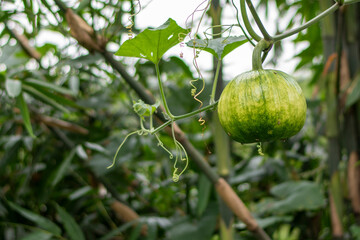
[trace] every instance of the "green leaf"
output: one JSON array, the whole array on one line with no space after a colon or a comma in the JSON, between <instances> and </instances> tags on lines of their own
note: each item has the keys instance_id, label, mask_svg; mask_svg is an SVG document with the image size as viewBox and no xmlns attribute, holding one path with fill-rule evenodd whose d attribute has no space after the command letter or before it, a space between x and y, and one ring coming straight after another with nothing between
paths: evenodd
<instances>
[{"instance_id":1,"label":"green leaf","mask_svg":"<svg viewBox=\"0 0 360 240\"><path fill-rule=\"evenodd\" d=\"M147 59L156 64L159 62L164 53L174 46L179 43L187 31L179 26L177 24L173 19L169 18L164 24L157 28L153 29L147 29L142 32L135 37L124 42L116 53L117 56L134 57Z\"/></svg>"},{"instance_id":2,"label":"green leaf","mask_svg":"<svg viewBox=\"0 0 360 240\"><path fill-rule=\"evenodd\" d=\"M106 149L102 146L96 143L90 142L85 142L84 145L86 148L102 153L106 155L108 155L108 153L107 149Z\"/></svg>"},{"instance_id":3,"label":"green leaf","mask_svg":"<svg viewBox=\"0 0 360 240\"><path fill-rule=\"evenodd\" d=\"M139 222L133 229L129 238L129 240L137 240L141 234L141 228L142 230L143 223Z\"/></svg>"},{"instance_id":4,"label":"green leaf","mask_svg":"<svg viewBox=\"0 0 360 240\"><path fill-rule=\"evenodd\" d=\"M18 159L18 156L19 150L22 144L22 138L19 136L15 136L12 138L7 140L8 147L3 147L4 151L5 150L3 155L0 160L0 175L4 176L3 175L5 171L6 172L8 168L6 166L12 161L15 159Z\"/></svg>"},{"instance_id":5,"label":"green leaf","mask_svg":"<svg viewBox=\"0 0 360 240\"><path fill-rule=\"evenodd\" d=\"M193 74L189 66L184 61L184 60L176 56L173 56L169 57L169 59L171 61L164 61L163 66L161 64L160 67L161 72L163 72L163 68L164 70L168 70L168 66L170 65L170 69L171 71L171 66L173 66L173 64L177 64L175 65L180 69L178 70L177 69L174 71L178 71L182 73L189 78L194 78ZM172 67L173 69L175 68L173 67Z\"/></svg>"},{"instance_id":6,"label":"green leaf","mask_svg":"<svg viewBox=\"0 0 360 240\"><path fill-rule=\"evenodd\" d=\"M273 225L286 222L291 222L293 218L292 216L273 216L269 217L260 219L256 219L260 227L261 226L262 228L266 228Z\"/></svg>"},{"instance_id":7,"label":"green leaf","mask_svg":"<svg viewBox=\"0 0 360 240\"><path fill-rule=\"evenodd\" d=\"M351 235L355 238L353 239L360 240L360 227L355 224L354 224L350 226L350 229Z\"/></svg>"},{"instance_id":8,"label":"green leaf","mask_svg":"<svg viewBox=\"0 0 360 240\"><path fill-rule=\"evenodd\" d=\"M50 232L40 231L35 231L31 233L26 235L25 237L21 238L21 240L47 240L52 238L53 234L49 233Z\"/></svg>"},{"instance_id":9,"label":"green leaf","mask_svg":"<svg viewBox=\"0 0 360 240\"><path fill-rule=\"evenodd\" d=\"M315 210L324 206L325 204L325 200L323 192L320 186L316 183L308 181L289 181L281 184L277 185L271 189L271 193L279 199L279 200L273 202L268 206L268 210L272 212L281 213L286 213L294 211Z\"/></svg>"},{"instance_id":10,"label":"green leaf","mask_svg":"<svg viewBox=\"0 0 360 240\"><path fill-rule=\"evenodd\" d=\"M153 114L160 105L160 102L156 102L155 104L151 105L145 103L140 99L136 102L134 102L133 107L134 111L141 117L145 116L149 116Z\"/></svg>"},{"instance_id":11,"label":"green leaf","mask_svg":"<svg viewBox=\"0 0 360 240\"><path fill-rule=\"evenodd\" d=\"M69 199L73 201L74 200L78 199L88 194L92 191L92 188L89 186L84 186L84 187L77 189L68 196Z\"/></svg>"},{"instance_id":12,"label":"green leaf","mask_svg":"<svg viewBox=\"0 0 360 240\"><path fill-rule=\"evenodd\" d=\"M79 13L79 12L87 7L88 7L92 4L90 4L90 0L82 0L79 5L76 9L76 12Z\"/></svg>"},{"instance_id":13,"label":"green leaf","mask_svg":"<svg viewBox=\"0 0 360 240\"><path fill-rule=\"evenodd\" d=\"M10 97L18 97L20 94L22 89L22 85L21 81L12 79L6 79L5 83L5 87L7 92Z\"/></svg>"},{"instance_id":14,"label":"green leaf","mask_svg":"<svg viewBox=\"0 0 360 240\"><path fill-rule=\"evenodd\" d=\"M346 107L349 107L355 103L360 99L360 73L356 80L351 84L350 89L351 87L349 95L347 96L346 103Z\"/></svg>"},{"instance_id":15,"label":"green leaf","mask_svg":"<svg viewBox=\"0 0 360 240\"><path fill-rule=\"evenodd\" d=\"M88 156L82 145L78 145L76 148L76 153L78 157L84 160L87 160L88 158Z\"/></svg>"},{"instance_id":16,"label":"green leaf","mask_svg":"<svg viewBox=\"0 0 360 240\"><path fill-rule=\"evenodd\" d=\"M108 233L106 235L99 239L100 240L109 240L128 229L132 227L133 227L134 223L134 221L132 221L121 225L120 227L116 228Z\"/></svg>"},{"instance_id":17,"label":"green leaf","mask_svg":"<svg viewBox=\"0 0 360 240\"><path fill-rule=\"evenodd\" d=\"M72 75L69 79L69 85L71 90L74 95L77 95L79 93L80 87L80 80L78 76L76 76Z\"/></svg>"},{"instance_id":18,"label":"green leaf","mask_svg":"<svg viewBox=\"0 0 360 240\"><path fill-rule=\"evenodd\" d=\"M62 223L63 223L65 230L68 235L70 239L75 240L85 240L85 238L82 231L80 227L72 216L63 208L58 205L56 205L56 208L59 215Z\"/></svg>"},{"instance_id":19,"label":"green leaf","mask_svg":"<svg viewBox=\"0 0 360 240\"><path fill-rule=\"evenodd\" d=\"M290 224L283 224L275 231L273 235L273 239L284 240L298 240L299 238L300 233L300 229L296 227L292 228Z\"/></svg>"},{"instance_id":20,"label":"green leaf","mask_svg":"<svg viewBox=\"0 0 360 240\"><path fill-rule=\"evenodd\" d=\"M24 66L28 60L28 58L18 56L21 51L22 53L22 50L19 44L17 44L13 46L9 44L6 44L1 47L0 63L1 63L5 64L7 69L13 69L19 66Z\"/></svg>"},{"instance_id":21,"label":"green leaf","mask_svg":"<svg viewBox=\"0 0 360 240\"><path fill-rule=\"evenodd\" d=\"M261 218L255 218L260 227L265 228L266 228L273 225L283 223L288 223L292 221L294 217L290 216L269 216L271 217ZM236 223L235 227L242 230L246 229L246 225L243 223L241 222L237 224Z\"/></svg>"},{"instance_id":22,"label":"green leaf","mask_svg":"<svg viewBox=\"0 0 360 240\"><path fill-rule=\"evenodd\" d=\"M52 90L59 93L70 95L74 95L74 92L70 90L63 87L58 86L54 84L43 81L41 81L34 79L29 79L25 81L24 80L24 84L37 88L38 87L43 87L49 90Z\"/></svg>"},{"instance_id":23,"label":"green leaf","mask_svg":"<svg viewBox=\"0 0 360 240\"><path fill-rule=\"evenodd\" d=\"M146 224L148 228L147 229L147 235L146 240L154 240L158 239L158 227L156 223L157 222L151 221L147 221Z\"/></svg>"},{"instance_id":24,"label":"green leaf","mask_svg":"<svg viewBox=\"0 0 360 240\"><path fill-rule=\"evenodd\" d=\"M9 201L7 201L7 203L11 208L24 217L29 220L33 222L39 227L50 232L51 233L55 235L60 235L61 233L61 229L54 223L48 219L33 212L27 209L21 207L16 204Z\"/></svg>"},{"instance_id":25,"label":"green leaf","mask_svg":"<svg viewBox=\"0 0 360 240\"><path fill-rule=\"evenodd\" d=\"M61 179L68 173L67 171L76 152L76 148L74 148L70 153L63 161L56 171L55 170L53 177L52 175L51 187L53 187L58 184Z\"/></svg>"},{"instance_id":26,"label":"green leaf","mask_svg":"<svg viewBox=\"0 0 360 240\"><path fill-rule=\"evenodd\" d=\"M196 209L197 216L200 217L204 212L208 204L210 197L211 190L212 188L212 184L204 174L200 174L199 183L198 197L198 201Z\"/></svg>"},{"instance_id":27,"label":"green leaf","mask_svg":"<svg viewBox=\"0 0 360 240\"><path fill-rule=\"evenodd\" d=\"M201 218L196 221L195 220L187 219L181 223L174 223L172 228L168 230L167 234L167 239L176 240L206 240L211 239L212 234L215 229L217 220L218 209L217 208L217 204L214 202L208 205L208 207Z\"/></svg>"},{"instance_id":28,"label":"green leaf","mask_svg":"<svg viewBox=\"0 0 360 240\"><path fill-rule=\"evenodd\" d=\"M35 136L33 132L31 123L29 111L26 103L23 97L23 94L20 94L17 98L17 105L19 108L20 109L24 124L24 125L28 132L31 137L35 138Z\"/></svg>"},{"instance_id":29,"label":"green leaf","mask_svg":"<svg viewBox=\"0 0 360 240\"><path fill-rule=\"evenodd\" d=\"M44 92L42 88L38 88L36 89L32 87L23 85L23 88L25 91L37 98L43 101L44 101L44 103L48 104L64 112L69 112L68 109L67 109L54 98L51 97L55 95L53 94L49 95L49 93Z\"/></svg>"},{"instance_id":30,"label":"green leaf","mask_svg":"<svg viewBox=\"0 0 360 240\"><path fill-rule=\"evenodd\" d=\"M60 104L64 106L64 105L79 109L83 107L80 106L76 103L70 99L69 99L57 94L55 94L46 90L46 89L40 87L36 88L41 91L42 91L43 94L49 98L53 99L55 101Z\"/></svg>"},{"instance_id":31,"label":"green leaf","mask_svg":"<svg viewBox=\"0 0 360 240\"><path fill-rule=\"evenodd\" d=\"M206 40L198 39L192 40L186 43L188 47L193 47L206 51L210 53L214 56L219 59L223 59L226 55L238 47L242 45L248 41L245 36L240 36L236 37L225 37L213 39L204 39Z\"/></svg>"}]
</instances>

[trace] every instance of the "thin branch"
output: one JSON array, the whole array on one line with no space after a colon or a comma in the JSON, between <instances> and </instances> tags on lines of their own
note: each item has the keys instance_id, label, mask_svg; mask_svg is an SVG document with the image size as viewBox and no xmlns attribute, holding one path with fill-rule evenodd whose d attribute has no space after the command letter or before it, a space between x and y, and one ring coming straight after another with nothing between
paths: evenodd
<instances>
[{"instance_id":1,"label":"thin branch","mask_svg":"<svg viewBox=\"0 0 360 240\"><path fill-rule=\"evenodd\" d=\"M129 75L124 66L114 59L113 54L107 51L105 51L101 53L107 63L121 75L121 76L138 95L144 102L150 105L154 104L155 103L155 99L139 82L134 80L132 76ZM161 115L159 115L159 118L165 122L165 118Z\"/></svg>"},{"instance_id":2,"label":"thin branch","mask_svg":"<svg viewBox=\"0 0 360 240\"><path fill-rule=\"evenodd\" d=\"M215 73L215 78L214 76L212 91L210 97L210 104L216 103L215 102L215 95L217 87L218 79L219 79L219 75L221 68L221 59L219 58L217 62L217 65Z\"/></svg>"},{"instance_id":3,"label":"thin branch","mask_svg":"<svg viewBox=\"0 0 360 240\"><path fill-rule=\"evenodd\" d=\"M167 103L164 91L163 86L161 79L159 67L159 63L156 63L155 66L156 73L158 81L159 89L160 89L160 93L165 110L165 111L169 118L173 119L174 116L171 113Z\"/></svg>"},{"instance_id":4,"label":"thin branch","mask_svg":"<svg viewBox=\"0 0 360 240\"><path fill-rule=\"evenodd\" d=\"M175 116L174 115L174 120L178 120L190 117L195 115L196 114L209 110L215 108L218 102L219 101L215 101L215 102L206 106L189 113L181 115Z\"/></svg>"},{"instance_id":5,"label":"thin branch","mask_svg":"<svg viewBox=\"0 0 360 240\"><path fill-rule=\"evenodd\" d=\"M296 28L285 32L281 34L277 35L273 37L273 41L276 42L295 34L305 29L324 18L325 17L334 12L339 8L339 5L340 4L336 3L320 14L315 17L304 24Z\"/></svg>"},{"instance_id":6,"label":"thin branch","mask_svg":"<svg viewBox=\"0 0 360 240\"><path fill-rule=\"evenodd\" d=\"M41 67L41 55L36 49L31 46L30 45L28 39L23 35L18 33L15 29L11 29L7 24L7 22L5 22L5 27L12 37L19 43L21 47L29 57L34 58L40 65Z\"/></svg>"},{"instance_id":7,"label":"thin branch","mask_svg":"<svg viewBox=\"0 0 360 240\"><path fill-rule=\"evenodd\" d=\"M71 132L78 133L83 135L87 135L89 132L88 130L76 124L72 123L62 120L54 118L49 116L46 116L39 114L35 116L37 117L36 118L43 123L48 126L56 127L67 130Z\"/></svg>"}]
</instances>

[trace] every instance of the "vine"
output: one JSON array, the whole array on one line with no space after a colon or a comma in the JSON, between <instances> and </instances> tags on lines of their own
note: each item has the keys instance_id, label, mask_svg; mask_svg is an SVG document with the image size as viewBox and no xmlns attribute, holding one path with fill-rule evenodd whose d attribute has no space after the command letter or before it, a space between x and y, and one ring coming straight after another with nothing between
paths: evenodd
<instances>
[{"instance_id":1,"label":"vine","mask_svg":"<svg viewBox=\"0 0 360 240\"><path fill-rule=\"evenodd\" d=\"M121 149L128 138L133 135L136 134L140 136L144 136L149 134L154 135L157 140L158 144L156 144L169 154L169 158L172 159L174 158L174 154L166 148L157 133L163 128L170 124L167 122L156 129L154 129L153 124L153 115L160 104L156 103L152 105L145 104L142 100L139 100L133 104L133 108L139 117L140 121L140 125L141 129L140 130L136 130L127 134L117 149L115 154L111 165L107 167L108 169L114 166L116 162L116 159ZM173 120L170 120L174 145L175 145L175 158L173 176L172 178L174 182L177 182L182 174L184 173L188 166L188 156L184 148L181 143L177 140L175 136L174 125L175 124ZM177 173L179 169L177 165L179 160L187 162L180 173ZM144 125L145 117L149 117L149 128L147 129Z\"/></svg>"},{"instance_id":2,"label":"vine","mask_svg":"<svg viewBox=\"0 0 360 240\"><path fill-rule=\"evenodd\" d=\"M188 156L186 151L182 145L175 137L174 127L174 123L172 123L172 132L173 140L175 144L176 150L176 158L174 164L173 178L172 178L174 182L178 182L179 181L179 177L184 173L188 166L189 160L188 161ZM184 168L183 166L183 170L178 174L177 172L179 168L177 166L178 161L179 157L181 161L185 161L186 162ZM184 153L184 158L183 156Z\"/></svg>"},{"instance_id":3,"label":"vine","mask_svg":"<svg viewBox=\"0 0 360 240\"><path fill-rule=\"evenodd\" d=\"M173 176L173 182L177 182L188 166L189 160L185 149L181 143L176 139L174 129L175 121L190 117L213 108L217 105L215 98L216 87L222 60L225 47L220 45L227 42L230 38L232 27L237 25L231 25L219 34L210 34L206 32L211 28L224 26L212 26L204 31L204 36L203 45L197 44L199 30L206 12L212 1L210 0L204 0L193 12L186 20L185 25L189 27L190 31L186 32L180 29L177 33L176 44L180 42L180 57L183 58L183 53L184 41L186 37L190 37L190 42L193 49L193 64L199 77L190 81L191 88L191 94L196 101L200 104L199 108L195 111L178 116L174 116L171 112L167 103L163 86L160 75L159 65L160 55L153 56L151 49L146 55L141 52L133 55L121 49L117 52L121 56L133 56L146 58L154 63L158 82L161 99L165 110L164 114L167 121L155 129L153 126L153 120L152 116L160 104L158 103L151 105L146 104L140 100L133 105L135 111L140 117L140 129L127 134L119 146L114 157L113 162L109 167L114 166L118 154L123 145L130 136L137 134L141 136L150 134L155 136L158 142L158 146L162 148L169 154L169 158L173 159L175 155ZM256 12L251 0L240 0L241 16L245 26L245 30L241 25L238 17L239 13L237 8L232 0L233 5L237 12L237 22L244 34L246 39L255 47L254 53L257 57L253 63L253 68L260 69L263 61L274 43L297 33L317 22L326 16L332 13L341 6L360 1L338 1L328 9L309 21L298 27L273 36L268 33ZM205 80L198 65L197 59L200 53L207 48L210 41L209 37L214 37L222 34L227 31L230 33L224 38L220 39L221 43L214 48L212 52L217 52L218 64L213 82L213 86L210 98L210 104L203 108L203 102L197 97L205 90ZM167 149L159 138L158 133L160 131L171 124L172 137L175 148L175 154ZM262 35L258 35L254 30L247 15L245 2L246 3ZM139 11L129 16L131 23L127 28L129 31L129 40L132 40L132 28L134 23L132 19L141 9L140 0L138 0ZM194 22L194 17L197 12L202 13L193 35L191 30ZM145 116L150 118L149 128L144 127ZM258 143L257 147L259 155L263 155L261 143ZM199 90L194 83L200 80L202 81L202 85ZM185 165L180 172L179 162L185 162ZM199 118L200 125L204 125L206 120ZM172 38L171 33L167 32L167 40ZM225 55L237 47L231 47ZM157 31L165 31L164 27ZM121 46L125 49L125 43ZM216 48L222 48L221 51Z\"/></svg>"}]
</instances>

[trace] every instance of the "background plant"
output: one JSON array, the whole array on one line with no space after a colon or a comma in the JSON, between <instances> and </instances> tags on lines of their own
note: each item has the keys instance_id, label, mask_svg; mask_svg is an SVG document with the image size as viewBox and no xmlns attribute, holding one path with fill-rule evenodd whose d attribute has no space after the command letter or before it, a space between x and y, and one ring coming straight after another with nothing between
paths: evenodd
<instances>
[{"instance_id":1,"label":"background plant","mask_svg":"<svg viewBox=\"0 0 360 240\"><path fill-rule=\"evenodd\" d=\"M301 133L285 142L274 142L263 144L264 157L258 155L256 145L241 145L226 138L217 123L216 115L209 111L207 115L199 115L199 103L193 99L189 82L198 78L199 73L177 56L137 61L135 65L127 65L126 59L115 60L112 53L105 50L105 43L118 44L129 38L128 18L131 14L135 19L132 29L134 39L144 30L136 27L136 14L139 9L139 1L85 1L77 2L27 1L18 2L2 1L1 6L1 73L1 141L0 180L2 184L0 205L1 235L4 239L207 239L264 239L268 236L274 239L305 239L358 238L359 197L357 180L359 139L358 104L360 93L358 39L359 4L343 6L333 14L296 35L293 43L306 42L309 46L295 56L300 60L296 70L311 72L310 76L299 80L307 97L309 111L306 124ZM245 43L244 36L233 39L216 27L209 29L211 35L201 35L203 40L188 41L189 47L202 54L207 50L214 55L214 84L206 78L204 92L197 97L211 111L209 96L215 99L210 102L214 106L224 84L221 63L227 52ZM159 147L156 137L131 135L120 149L115 166L107 170L119 146L127 134L142 128L137 114L133 110L133 104L140 98L150 106L157 99L164 101L166 94L165 116L158 107L157 116L139 114L147 130L161 126L159 120L174 128L175 142L170 128L164 126L157 134L161 142L176 156L176 141L190 151L189 166L177 184L172 182L173 162L168 153ZM331 1L299 1L289 4L285 1L253 1L259 8L270 9L267 5L275 3L280 15L293 10L297 12L288 24L289 29L308 21L333 5ZM251 212L260 228L251 229L253 222L242 219L246 224L232 217L232 212L219 195L219 175L226 179ZM212 26L221 25L221 8L230 3L212 1L203 18L212 20ZM64 39L65 45L37 44L43 31L51 31ZM281 51L281 43L268 39L276 51L265 60L274 64ZM252 43L258 42L256 35L267 38L263 30L253 36ZM175 117L196 111L196 117ZM202 126L197 120L200 116L207 121ZM203 81L196 81L195 85L199 90ZM196 154L209 163L197 161ZM165 78L163 91L158 89ZM242 8L243 1L234 6ZM182 39L174 35L176 42Z\"/></svg>"}]
</instances>

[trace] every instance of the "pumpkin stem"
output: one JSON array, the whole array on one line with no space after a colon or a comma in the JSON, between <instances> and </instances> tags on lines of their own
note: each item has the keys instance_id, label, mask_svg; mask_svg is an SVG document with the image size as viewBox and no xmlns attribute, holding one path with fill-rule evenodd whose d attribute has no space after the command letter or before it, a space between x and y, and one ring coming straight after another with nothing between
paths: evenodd
<instances>
[{"instance_id":1,"label":"pumpkin stem","mask_svg":"<svg viewBox=\"0 0 360 240\"><path fill-rule=\"evenodd\" d=\"M272 44L271 42L264 40L266 39L261 39L255 47L253 51L252 60L252 64L253 70L259 70L263 69L262 66L262 62L261 53L265 50L270 48Z\"/></svg>"}]
</instances>

